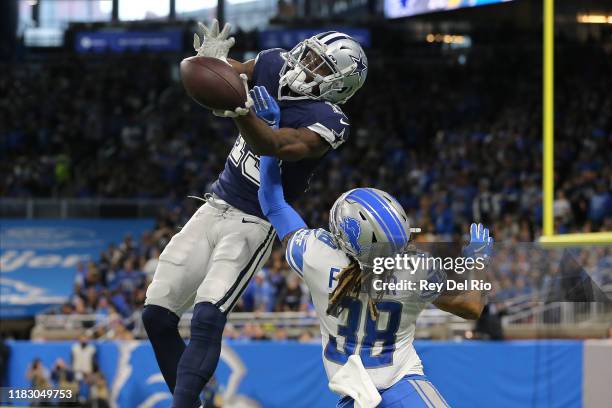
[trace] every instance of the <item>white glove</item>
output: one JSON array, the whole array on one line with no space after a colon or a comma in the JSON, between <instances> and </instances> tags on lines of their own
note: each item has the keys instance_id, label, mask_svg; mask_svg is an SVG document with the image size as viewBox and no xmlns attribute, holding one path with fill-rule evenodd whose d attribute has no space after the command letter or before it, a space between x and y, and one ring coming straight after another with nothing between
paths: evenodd
<instances>
[{"instance_id":1,"label":"white glove","mask_svg":"<svg viewBox=\"0 0 612 408\"><path fill-rule=\"evenodd\" d=\"M193 45L198 57L199 56L211 57L219 59L227 63L227 56L231 47L234 45L235 41L234 37L227 38L231 27L227 22L220 33L218 19L214 19L210 27L210 29L200 22L198 24L203 34L202 45L200 39L197 33L194 33L194 41Z\"/></svg>"},{"instance_id":2,"label":"white glove","mask_svg":"<svg viewBox=\"0 0 612 408\"><path fill-rule=\"evenodd\" d=\"M246 99L244 107L238 107L233 110L213 110L212 112L215 116L222 117L229 117L233 118L246 115L249 113L250 109L254 104L253 100L249 92L247 83L248 79L246 74L242 73L240 76L244 86L247 99Z\"/></svg>"}]
</instances>

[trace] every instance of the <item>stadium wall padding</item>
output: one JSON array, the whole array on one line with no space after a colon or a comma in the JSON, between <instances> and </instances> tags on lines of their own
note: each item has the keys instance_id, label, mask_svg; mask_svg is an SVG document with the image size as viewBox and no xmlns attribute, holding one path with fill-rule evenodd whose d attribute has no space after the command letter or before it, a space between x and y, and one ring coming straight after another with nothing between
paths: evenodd
<instances>
[{"instance_id":1,"label":"stadium wall padding","mask_svg":"<svg viewBox=\"0 0 612 408\"><path fill-rule=\"evenodd\" d=\"M453 407L583 407L583 353L584 345L582 341L543 340L537 341L479 342L452 342L417 341L415 346L422 359L427 375ZM248 406L269 408L334 407L338 398L327 388L327 381L321 359L321 347L319 343L305 344L289 341L231 341L226 344L236 353L228 353L239 359L246 371L237 392ZM98 361L108 380L112 395L117 407L133 408L140 407L159 408L169 406L170 396L157 367L149 342L98 342ZM15 388L28 388L28 383L25 374L28 364L36 357L40 357L49 370L59 356L69 362L71 342L42 342L14 341L9 343L11 350L9 366L9 386ZM226 356L215 373L220 384L227 384L231 363Z\"/></svg>"}]
</instances>

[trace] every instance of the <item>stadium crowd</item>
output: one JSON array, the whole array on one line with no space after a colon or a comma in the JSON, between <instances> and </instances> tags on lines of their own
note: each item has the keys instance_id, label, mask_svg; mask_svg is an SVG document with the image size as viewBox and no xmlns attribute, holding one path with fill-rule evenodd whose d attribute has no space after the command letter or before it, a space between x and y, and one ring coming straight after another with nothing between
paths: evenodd
<instances>
[{"instance_id":1,"label":"stadium crowd","mask_svg":"<svg viewBox=\"0 0 612 408\"><path fill-rule=\"evenodd\" d=\"M460 65L418 65L378 59L372 54L367 86L344 107L351 121L351 134L345 146L329 155L299 206L311 225L326 225L327 210L340 193L355 186L373 185L397 195L417 225L425 232L447 237L473 219L493 225L498 239L529 241L539 234L541 169L540 81L520 56L500 61L493 59ZM176 81L175 62L149 56L117 56L95 61L76 59L67 62L13 67L0 80L0 91L7 96L0 101L0 128L2 153L0 193L6 197L162 197L180 205L186 195L202 195L216 178L237 133L231 120L216 119L208 112L190 101ZM557 193L555 205L559 232L610 230L611 201L609 148L612 130L610 86L610 62L599 49L561 54L565 61L558 76L556 163Z\"/></svg>"},{"instance_id":2,"label":"stadium crowd","mask_svg":"<svg viewBox=\"0 0 612 408\"><path fill-rule=\"evenodd\" d=\"M176 60L144 55L103 58L81 58L11 67L0 79L0 131L1 137L0 194L6 197L166 197L168 205L161 210L156 229L140 237L127 237L101 254L99 261L78 266L73 302L62 307L62 313L92 313L111 320L114 338L131 338L130 323L124 320L141 307L160 252L179 226L192 214L199 202L184 197L206 193L220 171L237 134L231 120L218 119L188 99L177 80ZM459 241L472 220L490 225L497 242L531 242L541 234L541 104L538 53L514 52L504 58L480 56L462 63L443 61L411 63L408 56L385 60L376 51L369 53L370 71L365 87L343 108L351 120L351 133L347 144L328 155L297 207L311 226L326 226L329 207L342 192L358 186L374 186L394 194L405 207L413 225L421 228L416 241L446 240ZM555 160L556 194L555 202L556 228L559 232L612 230L612 165L609 148L612 142L612 88L612 63L600 47L559 47L558 58L564 62L558 72ZM308 293L286 264L278 248L262 272L254 277L236 309L242 311L289 311L310 309ZM496 277L501 296L513 296L542 284L541 279L529 279L519 270ZM234 336L265 337L260 328L250 327Z\"/></svg>"}]
</instances>

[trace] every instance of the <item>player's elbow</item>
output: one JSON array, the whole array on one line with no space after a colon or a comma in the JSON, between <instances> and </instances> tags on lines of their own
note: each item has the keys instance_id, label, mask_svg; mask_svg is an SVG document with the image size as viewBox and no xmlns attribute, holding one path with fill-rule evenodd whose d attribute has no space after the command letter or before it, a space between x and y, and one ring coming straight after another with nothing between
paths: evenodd
<instances>
[{"instance_id":1,"label":"player's elbow","mask_svg":"<svg viewBox=\"0 0 612 408\"><path fill-rule=\"evenodd\" d=\"M456 313L458 316L468 320L475 320L479 319L482 313L484 307L484 303L479 301L469 301L471 302L466 302L462 304L460 309Z\"/></svg>"}]
</instances>

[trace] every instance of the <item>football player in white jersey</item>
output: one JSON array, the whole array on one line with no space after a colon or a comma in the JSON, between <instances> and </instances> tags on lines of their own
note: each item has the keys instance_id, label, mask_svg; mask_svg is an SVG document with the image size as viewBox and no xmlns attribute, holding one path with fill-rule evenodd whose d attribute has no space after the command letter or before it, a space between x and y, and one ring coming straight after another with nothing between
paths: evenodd
<instances>
[{"instance_id":1,"label":"football player in white jersey","mask_svg":"<svg viewBox=\"0 0 612 408\"><path fill-rule=\"evenodd\" d=\"M458 294L440 296L439 292L391 291L374 293L366 287L372 283L366 272L372 261L371 248L377 248L377 255L393 256L406 250L410 235L410 230L405 212L397 201L387 193L373 188L357 188L344 193L335 203L330 212L330 232L323 229L309 229L299 215L284 199L278 158L263 155L260 162L260 177L259 200L263 212L274 227L286 248L286 258L291 268L303 278L310 290L316 312L319 318L322 338L324 364L332 389L343 396L337 407L448 407L446 401L425 376L421 362L413 346L416 319L422 310L431 302L439 308L463 317L476 319L484 306L482 294L477 291L468 291ZM489 235L489 231L481 225L471 224L470 256L490 255L493 240ZM264 88L257 90L256 113L271 123L278 123L279 115L272 98L268 98ZM394 269L387 276L387 281L397 279L425 279L438 282L446 278L438 271L418 271L414 276L409 270Z\"/></svg>"}]
</instances>

